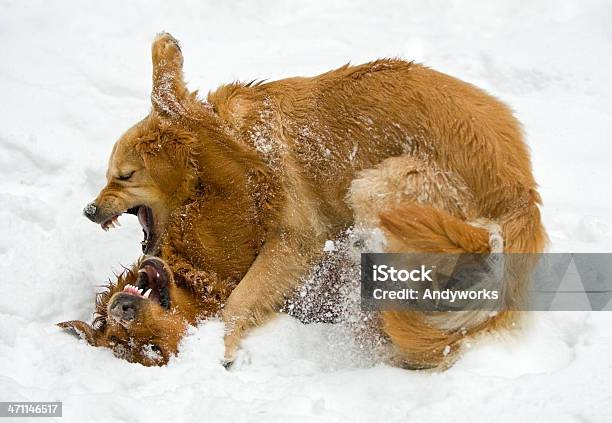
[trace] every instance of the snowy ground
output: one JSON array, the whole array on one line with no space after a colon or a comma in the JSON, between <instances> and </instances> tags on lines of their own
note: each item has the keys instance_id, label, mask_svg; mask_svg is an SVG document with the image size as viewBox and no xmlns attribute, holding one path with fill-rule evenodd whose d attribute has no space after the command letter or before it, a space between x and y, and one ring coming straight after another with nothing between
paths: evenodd
<instances>
[{"instance_id":1,"label":"snowy ground","mask_svg":"<svg viewBox=\"0 0 612 423\"><path fill-rule=\"evenodd\" d=\"M101 189L107 158L113 142L127 127L147 113L150 84L150 40L163 28L181 40L186 57L185 68L191 87L205 91L227 81L316 74L350 61L357 63L388 55L414 59L483 87L510 103L524 124L545 203L543 211L554 251L612 251L612 172L609 139L612 129L612 5L605 1L455 1L447 2L307 1L301 2L261 1L239 4L217 1L141 2L0 1L0 388L0 400L62 400L65 422L149 421L302 421L307 422L378 421L525 421L534 417L543 422L605 422L612 418L612 313L541 313L533 316L531 327L515 339L496 339L474 346L454 368L442 374L414 373L377 364L364 365L357 350L334 327L319 325L304 326L287 317L257 331L246 343L242 361L229 373L218 364L223 351L221 323L205 323L186 338L180 356L164 368L148 368L118 360L107 350L95 349L60 332L53 323L69 319L91 317L95 288L123 264L129 264L138 256L140 232L136 219L123 218L121 229L107 234L81 216L81 208Z\"/></svg>"}]
</instances>

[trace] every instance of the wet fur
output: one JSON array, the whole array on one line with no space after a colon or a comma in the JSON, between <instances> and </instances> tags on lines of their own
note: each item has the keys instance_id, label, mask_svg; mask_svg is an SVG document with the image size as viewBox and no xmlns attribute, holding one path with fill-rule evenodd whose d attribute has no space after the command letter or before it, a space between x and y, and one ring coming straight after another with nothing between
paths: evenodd
<instances>
[{"instance_id":1,"label":"wet fur","mask_svg":"<svg viewBox=\"0 0 612 423\"><path fill-rule=\"evenodd\" d=\"M518 123L507 106L474 86L415 63L389 59L340 68L312 78L299 77L258 84L232 83L210 93L204 103L185 87L182 72L182 55L177 42L168 34L160 34L152 46L153 68L152 112L117 142L109 163L108 184L96 201L107 215L133 204L149 203L157 217L157 233L165 233L169 216L187 202L205 195L221 203L238 205L239 214L203 215L225 227L243 228L232 232L237 244L252 248L241 262L249 264L221 314L226 324L225 355L230 361L247 331L273 317L287 295L321 255L324 242L352 224L367 231L379 227L387 238L386 251L425 251L488 252L490 233L481 223L500 226L505 252L541 252L547 242L539 211L540 200L531 171L529 155ZM400 362L412 367L444 367L454 355L441 353L447 344L455 351L465 337L509 326L516 321L516 313L502 313L491 319L467 315L456 324L447 324L439 317L420 314L387 312L382 314L383 327L396 345ZM137 189L117 180L117 174L125 167L142 169ZM200 257L198 268L226 257L213 254L210 258ZM198 222L194 222L195 236L199 236ZM522 282L509 280L510 285Z\"/></svg>"},{"instance_id":2,"label":"wet fur","mask_svg":"<svg viewBox=\"0 0 612 423\"><path fill-rule=\"evenodd\" d=\"M137 283L140 261L118 275L116 282L109 282L105 289L96 296L96 306L92 324L76 320L59 323L59 327L72 331L93 346L110 348L119 358L149 366L166 364L171 357L177 354L180 341L183 337L189 325L195 325L201 320L217 316L221 308L235 285L231 281L219 279L214 273L188 269L184 266L178 267L170 286L171 307L168 311L156 304L147 301L141 308L137 318L131 324L124 326L113 320L108 313L108 307L114 296L122 292L125 285Z\"/></svg>"},{"instance_id":3,"label":"wet fur","mask_svg":"<svg viewBox=\"0 0 612 423\"><path fill-rule=\"evenodd\" d=\"M93 346L109 348L120 358L148 366L166 364L170 358L178 353L179 344L189 325L195 326L202 320L217 317L232 291L247 271L255 253L257 244L252 242L252 238L243 235L251 233L241 225L228 227L223 219L202 219L208 215L231 216L240 212L233 203L218 201L207 195L188 204L171 214L164 236L160 240L160 256L170 273L169 294L171 307L168 311L156 304L145 302L135 320L125 327L109 316L108 308L114 297L122 292L125 285L138 285L138 271L147 256L143 257L131 267L125 269L96 296L94 318L91 324L77 320L62 322L59 326L81 337ZM328 292L325 300L315 304L292 292L286 303L291 304L292 314L304 322L329 322L337 318L337 307L333 300L338 298L338 285L334 283L346 262L344 256L334 258L337 263L333 266L326 265L325 280L319 285ZM150 350L154 345L159 357L154 360Z\"/></svg>"}]
</instances>

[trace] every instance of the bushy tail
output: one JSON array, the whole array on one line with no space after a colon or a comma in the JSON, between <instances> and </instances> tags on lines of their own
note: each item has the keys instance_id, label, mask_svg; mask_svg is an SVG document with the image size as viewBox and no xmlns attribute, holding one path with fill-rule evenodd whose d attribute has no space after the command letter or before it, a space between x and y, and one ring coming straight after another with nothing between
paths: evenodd
<instances>
[{"instance_id":1,"label":"bushy tail","mask_svg":"<svg viewBox=\"0 0 612 423\"><path fill-rule=\"evenodd\" d=\"M398 251L448 253L462 253L466 252L479 253L485 253L490 252L489 233L485 228L473 226L445 212L432 207L424 205L411 204L397 210L381 213L380 218L382 227L387 230L393 250Z\"/></svg>"},{"instance_id":2,"label":"bushy tail","mask_svg":"<svg viewBox=\"0 0 612 423\"><path fill-rule=\"evenodd\" d=\"M546 237L541 224L539 211L536 202L506 216L499 223L500 233L493 229L494 225L480 223L470 224L443 211L427 205L412 204L380 214L381 225L387 236L388 252L475 253L500 252L503 244L503 252L541 252L546 242ZM476 334L512 326L520 316L516 311L502 311L494 315L488 311L478 310L445 313L437 312L426 313L414 311L384 311L381 316L383 328L399 351L400 358L406 367L415 368L445 367L451 364L463 340Z\"/></svg>"}]
</instances>

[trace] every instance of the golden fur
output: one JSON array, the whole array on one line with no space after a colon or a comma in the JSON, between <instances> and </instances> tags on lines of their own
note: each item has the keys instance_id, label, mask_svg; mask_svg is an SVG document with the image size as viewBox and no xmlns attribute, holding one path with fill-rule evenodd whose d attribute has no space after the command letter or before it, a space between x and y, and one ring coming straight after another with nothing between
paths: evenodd
<instances>
[{"instance_id":1,"label":"golden fur","mask_svg":"<svg viewBox=\"0 0 612 423\"><path fill-rule=\"evenodd\" d=\"M132 362L138 362L146 366L166 364L171 357L177 353L180 340L184 334L188 324L195 325L199 319L207 315L214 315L218 310L211 301L207 304L187 289L172 283L171 292L173 307L168 311L150 301L144 302L136 320L127 326L109 317L109 306L113 303L113 299L120 295L126 284L137 284L139 266L135 265L132 269L127 269L120 275L115 283L110 283L105 291L97 295L95 318L92 324L76 320L59 323L58 326L71 331L84 339L93 346L110 348L117 356Z\"/></svg>"},{"instance_id":2,"label":"golden fur","mask_svg":"<svg viewBox=\"0 0 612 423\"><path fill-rule=\"evenodd\" d=\"M541 252L547 242L539 211L540 200L531 171L530 157L518 123L507 106L474 86L415 63L388 59L340 68L315 77L297 77L267 83L226 85L209 94L203 102L183 84L182 54L176 40L168 34L160 34L153 44L153 109L145 119L126 132L116 144L109 163L108 183L96 200L98 223L135 205L144 204L153 210L156 237L147 252L160 253L159 240L166 231L169 215L188 202L207 195L222 204L235 204L241 213L209 213L202 207L202 220L213 220L223 227L233 226L243 229L230 232L237 244L253 246L252 253L241 258L249 267L229 297L221 315L226 323L225 356L230 361L244 336L253 327L267 322L322 252L324 243L352 224L367 231L379 227L387 237L386 251L490 252L492 227L500 227L505 252ZM516 320L513 312L501 313L491 319L466 317L469 330L460 332L458 326L419 313L387 312L382 314L383 327L397 347L398 356L407 365L417 367L443 366L453 355L443 355L441 347L449 344L455 352L463 337L503 327ZM219 253L197 263L203 268L226 257ZM194 237L200 236L198 222L194 222ZM232 267L239 257L228 260ZM132 178L122 180L134 170Z\"/></svg>"},{"instance_id":3,"label":"golden fur","mask_svg":"<svg viewBox=\"0 0 612 423\"><path fill-rule=\"evenodd\" d=\"M143 256L132 268L127 268L96 297L95 317L92 324L76 320L61 322L59 326L81 337L93 346L109 348L120 358L146 365L163 365L178 352L179 344L189 325L195 325L203 319L217 316L232 291L247 271L254 257L258 245L252 242L253 234L249 229L257 231L257 226L253 225L247 228L248 219L243 215L244 225L228 225L223 216L237 216L243 212L236 204L219 200L211 195L204 195L171 213L164 233L160 240L159 257ZM163 262L163 270L169 278L169 289L170 307L165 309L153 301L140 301L137 316L131 321L125 322L112 317L113 304L120 298L127 284L139 286L139 271L148 260L157 260ZM326 279L323 285L327 300L314 305L309 301L307 310L300 310L301 296L287 298L295 315L304 321L328 321L335 317L334 290L324 287L333 285L339 277L336 273L345 267L339 256L335 266L326 265ZM320 316L324 307L328 307L323 320Z\"/></svg>"},{"instance_id":4,"label":"golden fur","mask_svg":"<svg viewBox=\"0 0 612 423\"><path fill-rule=\"evenodd\" d=\"M188 325L195 325L202 319L216 316L234 286L227 281L218 279L216 275L206 272L197 272L186 275L185 280L193 281L194 285L172 282L170 292L172 306L168 311L150 301L143 302L143 305L136 319L128 325L117 321L109 317L109 309L114 300L123 290L126 285L137 283L139 265L136 264L119 275L116 282L109 284L105 291L97 295L95 317L92 324L76 320L59 323L58 326L71 331L84 339L93 346L110 348L118 357L147 366L167 364L170 357L177 354L180 341L184 335Z\"/></svg>"}]
</instances>

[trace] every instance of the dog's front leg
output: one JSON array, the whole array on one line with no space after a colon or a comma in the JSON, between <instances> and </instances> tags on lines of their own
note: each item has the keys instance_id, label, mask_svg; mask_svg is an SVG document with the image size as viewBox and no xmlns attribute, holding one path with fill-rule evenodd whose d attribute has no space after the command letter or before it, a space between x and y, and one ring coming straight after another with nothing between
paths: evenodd
<instances>
[{"instance_id":1,"label":"dog's front leg","mask_svg":"<svg viewBox=\"0 0 612 423\"><path fill-rule=\"evenodd\" d=\"M277 312L285 300L293 291L309 268L310 263L317 257L317 250L323 251L323 242L313 242L313 238L306 239L303 235L284 234L266 242L247 273L229 297L222 314L225 325L225 362L231 362L243 336L252 328L260 325L271 319Z\"/></svg>"}]
</instances>

